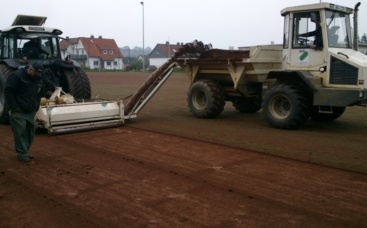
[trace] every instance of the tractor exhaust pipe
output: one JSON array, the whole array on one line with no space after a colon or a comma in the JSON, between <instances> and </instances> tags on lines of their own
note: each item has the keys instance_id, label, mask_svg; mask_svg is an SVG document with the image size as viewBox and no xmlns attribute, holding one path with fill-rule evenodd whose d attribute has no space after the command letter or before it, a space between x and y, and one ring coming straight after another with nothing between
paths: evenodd
<instances>
[{"instance_id":1,"label":"tractor exhaust pipe","mask_svg":"<svg viewBox=\"0 0 367 228\"><path fill-rule=\"evenodd\" d=\"M361 4L359 1L355 6L354 9L354 30L353 49L357 51L358 51L358 9Z\"/></svg>"}]
</instances>

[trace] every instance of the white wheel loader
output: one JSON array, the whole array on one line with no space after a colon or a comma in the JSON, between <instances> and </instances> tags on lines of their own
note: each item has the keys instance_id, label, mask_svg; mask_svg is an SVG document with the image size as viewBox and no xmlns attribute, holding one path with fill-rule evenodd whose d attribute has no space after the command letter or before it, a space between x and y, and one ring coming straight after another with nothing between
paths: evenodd
<instances>
[{"instance_id":1,"label":"white wheel loader","mask_svg":"<svg viewBox=\"0 0 367 228\"><path fill-rule=\"evenodd\" d=\"M367 106L367 56L357 51L357 14L360 2L353 9L329 3L319 3L285 8L281 11L284 21L283 44L279 45L268 45L248 47L247 50L221 50L215 49L203 52L199 55L192 57L183 57L178 59L178 63L184 68L192 83L191 87L188 93L188 103L191 113L200 118L214 118L222 112L226 101L232 102L233 106L242 113L253 113L258 111L262 108L266 119L272 127L284 129L294 129L299 127L311 118L318 121L331 121L341 116L347 107L356 105ZM351 27L351 16L354 12L354 36Z\"/></svg>"}]
</instances>

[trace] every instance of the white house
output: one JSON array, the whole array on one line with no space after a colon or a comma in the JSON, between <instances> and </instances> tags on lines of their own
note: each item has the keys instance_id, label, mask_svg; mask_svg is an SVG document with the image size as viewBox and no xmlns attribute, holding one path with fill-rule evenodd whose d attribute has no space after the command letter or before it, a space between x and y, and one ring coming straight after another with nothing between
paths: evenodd
<instances>
[{"instance_id":1,"label":"white house","mask_svg":"<svg viewBox=\"0 0 367 228\"><path fill-rule=\"evenodd\" d=\"M98 38L94 38L94 35L88 38L84 37L72 38L67 40L63 40L60 42L60 46L62 58L64 58L69 55L74 60L78 62L83 66L91 69L116 70L124 70L123 56L114 39L103 39L100 35Z\"/></svg>"},{"instance_id":2,"label":"white house","mask_svg":"<svg viewBox=\"0 0 367 228\"><path fill-rule=\"evenodd\" d=\"M149 59L151 67L152 66L159 67L162 65L172 57L176 51L178 51L183 45L183 43L171 44L168 42L164 43L166 44L157 44L154 49L153 49L149 55Z\"/></svg>"}]
</instances>

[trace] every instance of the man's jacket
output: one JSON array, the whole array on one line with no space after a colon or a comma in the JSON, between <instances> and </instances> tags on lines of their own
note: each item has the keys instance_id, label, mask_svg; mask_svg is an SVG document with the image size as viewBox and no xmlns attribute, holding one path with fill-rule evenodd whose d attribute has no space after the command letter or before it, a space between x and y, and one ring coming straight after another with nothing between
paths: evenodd
<instances>
[{"instance_id":1,"label":"man's jacket","mask_svg":"<svg viewBox=\"0 0 367 228\"><path fill-rule=\"evenodd\" d=\"M33 80L29 74L28 76L26 69L28 68L24 68L11 73L8 77L6 81L6 85L4 91L5 99L10 110L14 112L20 110L26 113L29 113L38 111L40 104L42 85L42 78L38 77Z\"/></svg>"}]
</instances>

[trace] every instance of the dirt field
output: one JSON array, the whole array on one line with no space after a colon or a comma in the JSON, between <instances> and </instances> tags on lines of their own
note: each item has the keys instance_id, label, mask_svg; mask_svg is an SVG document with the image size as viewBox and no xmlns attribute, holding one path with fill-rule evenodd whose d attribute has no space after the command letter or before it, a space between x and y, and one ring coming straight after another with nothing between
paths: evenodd
<instances>
[{"instance_id":1,"label":"dirt field","mask_svg":"<svg viewBox=\"0 0 367 228\"><path fill-rule=\"evenodd\" d=\"M31 151L35 158L35 163L27 165L17 162L14 151L10 126L0 126L0 223L0 227L367 227L367 155L365 143L367 132L367 109L359 107L349 108L341 118L332 123L309 122L301 130L287 131L270 128L260 112L249 115L237 113L228 103L220 118L205 120L193 117L187 108L186 97L189 82L185 74L174 74L140 113L137 119L119 128L55 136L38 134ZM148 74L89 73L94 95L109 99L124 98L133 92Z\"/></svg>"}]
</instances>

